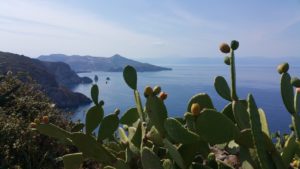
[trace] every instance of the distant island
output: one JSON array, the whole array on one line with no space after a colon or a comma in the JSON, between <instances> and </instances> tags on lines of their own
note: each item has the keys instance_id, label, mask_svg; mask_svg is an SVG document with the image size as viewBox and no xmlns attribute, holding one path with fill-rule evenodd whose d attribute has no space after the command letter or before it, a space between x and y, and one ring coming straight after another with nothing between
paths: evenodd
<instances>
[{"instance_id":1,"label":"distant island","mask_svg":"<svg viewBox=\"0 0 300 169\"><path fill-rule=\"evenodd\" d=\"M72 86L82 83L92 83L92 79L85 77L79 77L70 67L70 66L62 62L49 62L41 61L37 59L33 59L25 56L6 52L0 52L0 74L6 74L9 70L14 74L25 73L24 77L19 80L27 81L25 76L27 76L34 80L38 84L40 85L42 90L58 107L63 108L68 108L77 107L83 104L86 104L92 102L89 98L82 94L73 92L69 89Z\"/></svg>"},{"instance_id":2,"label":"distant island","mask_svg":"<svg viewBox=\"0 0 300 169\"><path fill-rule=\"evenodd\" d=\"M50 55L42 55L38 57L39 60L51 62L63 62L68 64L74 71L79 72L99 71L112 72L122 72L124 67L127 65L131 65L131 66L135 67L136 70L140 72L151 72L158 71L171 70L173 69L154 65L147 63L143 63L133 60L124 57L118 54L115 55L111 57L105 57L85 56L75 55L69 56L62 54L52 54Z\"/></svg>"}]
</instances>

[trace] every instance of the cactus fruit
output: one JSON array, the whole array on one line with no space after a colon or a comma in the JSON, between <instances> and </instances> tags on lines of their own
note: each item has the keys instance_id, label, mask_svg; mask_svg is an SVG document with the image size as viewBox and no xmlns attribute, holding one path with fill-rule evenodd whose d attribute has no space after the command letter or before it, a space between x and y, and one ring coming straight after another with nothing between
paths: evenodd
<instances>
[{"instance_id":1,"label":"cactus fruit","mask_svg":"<svg viewBox=\"0 0 300 169\"><path fill-rule=\"evenodd\" d=\"M225 56L224 58L224 62L226 65L230 65L231 64L230 61L231 63L230 58L229 56Z\"/></svg>"},{"instance_id":2,"label":"cactus fruit","mask_svg":"<svg viewBox=\"0 0 300 169\"><path fill-rule=\"evenodd\" d=\"M154 95L153 94L153 90L150 86L146 86L144 90L144 96L146 97Z\"/></svg>"},{"instance_id":3,"label":"cactus fruit","mask_svg":"<svg viewBox=\"0 0 300 169\"><path fill-rule=\"evenodd\" d=\"M159 86L155 86L153 89L153 94L156 95L160 93L161 91L161 87Z\"/></svg>"},{"instance_id":4,"label":"cactus fruit","mask_svg":"<svg viewBox=\"0 0 300 169\"><path fill-rule=\"evenodd\" d=\"M229 45L226 43L222 43L220 46L220 51L226 54L230 52L230 50L231 50Z\"/></svg>"},{"instance_id":5,"label":"cactus fruit","mask_svg":"<svg viewBox=\"0 0 300 169\"><path fill-rule=\"evenodd\" d=\"M99 103L99 106L104 106L104 101L102 99Z\"/></svg>"},{"instance_id":6,"label":"cactus fruit","mask_svg":"<svg viewBox=\"0 0 300 169\"><path fill-rule=\"evenodd\" d=\"M168 96L167 93L163 92L162 91L159 95L159 98L164 101L167 97Z\"/></svg>"},{"instance_id":7,"label":"cactus fruit","mask_svg":"<svg viewBox=\"0 0 300 169\"><path fill-rule=\"evenodd\" d=\"M234 50L238 49L239 45L239 42L235 40L232 40L231 43L231 49Z\"/></svg>"},{"instance_id":8,"label":"cactus fruit","mask_svg":"<svg viewBox=\"0 0 300 169\"><path fill-rule=\"evenodd\" d=\"M279 65L278 64L277 70L279 74L287 73L289 69L289 64L287 63L283 63Z\"/></svg>"},{"instance_id":9,"label":"cactus fruit","mask_svg":"<svg viewBox=\"0 0 300 169\"><path fill-rule=\"evenodd\" d=\"M200 108L205 109L205 108L210 109L214 109L213 103L212 102L210 96L205 93L200 93L196 95L195 95L189 100L187 108L187 112L191 112L191 108L193 103L198 103L200 107Z\"/></svg>"},{"instance_id":10,"label":"cactus fruit","mask_svg":"<svg viewBox=\"0 0 300 169\"><path fill-rule=\"evenodd\" d=\"M191 107L191 111L192 115L197 116L200 114L201 110L201 108L199 104L197 103L193 103Z\"/></svg>"},{"instance_id":11,"label":"cactus fruit","mask_svg":"<svg viewBox=\"0 0 300 169\"><path fill-rule=\"evenodd\" d=\"M44 124L48 124L49 122L49 117L48 116L44 116L42 117L42 121Z\"/></svg>"}]
</instances>

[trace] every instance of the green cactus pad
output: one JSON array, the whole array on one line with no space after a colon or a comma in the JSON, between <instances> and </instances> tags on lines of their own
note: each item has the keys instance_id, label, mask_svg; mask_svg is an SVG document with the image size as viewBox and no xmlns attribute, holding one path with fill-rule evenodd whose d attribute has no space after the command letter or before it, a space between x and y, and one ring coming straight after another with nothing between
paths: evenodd
<instances>
[{"instance_id":1,"label":"green cactus pad","mask_svg":"<svg viewBox=\"0 0 300 169\"><path fill-rule=\"evenodd\" d=\"M118 129L119 123L119 119L117 115L115 114L111 114L107 116L103 118L103 119L100 125L98 135L98 140L102 140L109 137L113 135L114 132Z\"/></svg>"},{"instance_id":2,"label":"green cactus pad","mask_svg":"<svg viewBox=\"0 0 300 169\"><path fill-rule=\"evenodd\" d=\"M84 133L72 133L71 138L74 145L82 152L84 156L86 156L90 157L94 159L100 163L107 164L115 161L117 159L107 150L99 143L96 140L93 136L82 134Z\"/></svg>"},{"instance_id":3,"label":"green cactus pad","mask_svg":"<svg viewBox=\"0 0 300 169\"><path fill-rule=\"evenodd\" d=\"M231 120L222 114L212 109L205 109L197 119L196 122L197 133L206 141L213 145L215 144L219 144L227 142L232 140L236 138L239 134L239 130Z\"/></svg>"},{"instance_id":4,"label":"green cactus pad","mask_svg":"<svg viewBox=\"0 0 300 169\"><path fill-rule=\"evenodd\" d=\"M183 126L180 122L173 118L169 118L165 120L164 125L169 137L173 140L176 142L174 143L190 144L198 141L200 138L196 133L192 132L185 128Z\"/></svg>"},{"instance_id":5,"label":"green cactus pad","mask_svg":"<svg viewBox=\"0 0 300 169\"><path fill-rule=\"evenodd\" d=\"M143 168L144 169L163 169L163 168L160 161L159 157L155 155L153 151L146 147L145 146L142 150L141 156L141 160Z\"/></svg>"},{"instance_id":6,"label":"green cactus pad","mask_svg":"<svg viewBox=\"0 0 300 169\"><path fill-rule=\"evenodd\" d=\"M101 121L102 121L104 112L102 106L95 106L91 107L88 111L86 115L86 133L89 133L90 134L97 128Z\"/></svg>"},{"instance_id":7,"label":"green cactus pad","mask_svg":"<svg viewBox=\"0 0 300 169\"><path fill-rule=\"evenodd\" d=\"M187 111L184 115L186 123L187 128L192 131L195 132L196 128L195 130L195 124L196 118L192 113L188 112Z\"/></svg>"},{"instance_id":8,"label":"green cactus pad","mask_svg":"<svg viewBox=\"0 0 300 169\"><path fill-rule=\"evenodd\" d=\"M259 114L262 127L262 131L270 138L270 134L267 120L265 113L263 110L264 109L259 108L258 110Z\"/></svg>"},{"instance_id":9,"label":"green cactus pad","mask_svg":"<svg viewBox=\"0 0 300 169\"><path fill-rule=\"evenodd\" d=\"M123 77L126 83L131 89L136 90L137 88L137 73L134 67L128 65L124 68L123 73Z\"/></svg>"},{"instance_id":10,"label":"green cactus pad","mask_svg":"<svg viewBox=\"0 0 300 169\"><path fill-rule=\"evenodd\" d=\"M163 101L156 96L150 96L152 97L148 97L146 103L146 111L151 122L159 132L163 137L165 134L164 122L165 120L168 116L167 110L165 105Z\"/></svg>"},{"instance_id":11,"label":"green cactus pad","mask_svg":"<svg viewBox=\"0 0 300 169\"><path fill-rule=\"evenodd\" d=\"M294 157L295 153L298 147L299 150L299 146L296 142L296 138L295 135L290 135L284 146L284 148L282 154L283 155L281 155L286 167L288 168L289 165L292 161Z\"/></svg>"},{"instance_id":12,"label":"green cactus pad","mask_svg":"<svg viewBox=\"0 0 300 169\"><path fill-rule=\"evenodd\" d=\"M96 106L98 104L99 90L98 86L95 84L94 84L91 89L91 96L92 100Z\"/></svg>"},{"instance_id":13,"label":"green cactus pad","mask_svg":"<svg viewBox=\"0 0 300 169\"><path fill-rule=\"evenodd\" d=\"M125 144L128 143L129 140L126 134L126 133L123 128L119 127L118 130L118 131L120 138L121 143Z\"/></svg>"},{"instance_id":14,"label":"green cactus pad","mask_svg":"<svg viewBox=\"0 0 300 169\"><path fill-rule=\"evenodd\" d=\"M296 89L296 92L294 98L294 107L295 111L299 116L300 108L300 90Z\"/></svg>"},{"instance_id":15,"label":"green cactus pad","mask_svg":"<svg viewBox=\"0 0 300 169\"><path fill-rule=\"evenodd\" d=\"M199 104L201 109L207 108L208 109L214 109L213 103L212 102L210 96L205 93L200 93L196 95L195 95L189 100L187 110L189 112L191 112L191 107L193 103L197 103Z\"/></svg>"},{"instance_id":16,"label":"green cactus pad","mask_svg":"<svg viewBox=\"0 0 300 169\"><path fill-rule=\"evenodd\" d=\"M117 159L117 161L114 165L115 168L118 169L130 169L130 167L121 159Z\"/></svg>"},{"instance_id":17,"label":"green cactus pad","mask_svg":"<svg viewBox=\"0 0 300 169\"><path fill-rule=\"evenodd\" d=\"M263 169L271 169L273 168L271 164L270 163L270 159L268 154L267 153L267 149L265 145L265 140L264 135L262 130L262 126L260 120L258 109L252 95L250 94L248 97L248 111L250 115L250 121L252 132L252 138L257 155L260 167Z\"/></svg>"},{"instance_id":18,"label":"green cactus pad","mask_svg":"<svg viewBox=\"0 0 300 169\"><path fill-rule=\"evenodd\" d=\"M70 143L69 139L71 135L72 134L63 129L55 125L50 123L51 124L38 124L36 129L41 133L46 135L57 139L65 143L70 144Z\"/></svg>"},{"instance_id":19,"label":"green cactus pad","mask_svg":"<svg viewBox=\"0 0 300 169\"><path fill-rule=\"evenodd\" d=\"M179 167L182 169L185 169L186 168L182 157L175 146L167 139L163 139L164 146L168 151L168 153Z\"/></svg>"},{"instance_id":20,"label":"green cactus pad","mask_svg":"<svg viewBox=\"0 0 300 169\"><path fill-rule=\"evenodd\" d=\"M128 138L130 138L130 142L135 146L138 148L141 146L142 138L142 129L141 124L140 122L138 126L135 130L134 133L130 134L133 136Z\"/></svg>"},{"instance_id":21,"label":"green cactus pad","mask_svg":"<svg viewBox=\"0 0 300 169\"><path fill-rule=\"evenodd\" d=\"M232 105L233 107L232 106L234 116L239 128L241 129L245 129L250 128L249 117L249 115L247 111L247 104L244 100L240 100L238 101L234 101Z\"/></svg>"},{"instance_id":22,"label":"green cactus pad","mask_svg":"<svg viewBox=\"0 0 300 169\"><path fill-rule=\"evenodd\" d=\"M146 137L154 143L160 146L163 146L163 140L161 136L159 134L157 130L153 125L150 130L146 135Z\"/></svg>"},{"instance_id":23,"label":"green cactus pad","mask_svg":"<svg viewBox=\"0 0 300 169\"><path fill-rule=\"evenodd\" d=\"M199 153L204 157L206 157L209 153L210 151L208 143L204 141L200 141L190 144L183 144L179 146L178 150L182 157L185 164L185 166L190 166L191 164L194 159L195 155L199 154Z\"/></svg>"},{"instance_id":24,"label":"green cactus pad","mask_svg":"<svg viewBox=\"0 0 300 169\"><path fill-rule=\"evenodd\" d=\"M126 111L122 117L120 118L120 122L121 124L125 124L129 126L133 126L131 125L139 119L139 115L137 109L138 108L130 108L130 109Z\"/></svg>"},{"instance_id":25,"label":"green cactus pad","mask_svg":"<svg viewBox=\"0 0 300 169\"><path fill-rule=\"evenodd\" d=\"M251 129L246 129L242 130L240 134L235 140L238 144L244 147L249 148L254 148L254 144L252 138L252 133Z\"/></svg>"},{"instance_id":26,"label":"green cactus pad","mask_svg":"<svg viewBox=\"0 0 300 169\"><path fill-rule=\"evenodd\" d=\"M289 113L293 114L295 113L294 106L294 94L293 87L290 82L291 80L291 78L289 74L287 73L283 73L281 77L281 95L285 106Z\"/></svg>"},{"instance_id":27,"label":"green cactus pad","mask_svg":"<svg viewBox=\"0 0 300 169\"><path fill-rule=\"evenodd\" d=\"M64 169L77 169L81 168L81 165L83 161L83 157L82 153L75 153L71 154L68 154L63 156Z\"/></svg>"},{"instance_id":28,"label":"green cactus pad","mask_svg":"<svg viewBox=\"0 0 300 169\"><path fill-rule=\"evenodd\" d=\"M227 104L221 112L223 114L229 118L233 123L236 123L235 118L233 113L232 104L233 103L228 103L230 104Z\"/></svg>"},{"instance_id":29,"label":"green cactus pad","mask_svg":"<svg viewBox=\"0 0 300 169\"><path fill-rule=\"evenodd\" d=\"M225 78L221 76L217 76L215 79L214 84L216 90L219 95L226 100L231 101L231 96L230 89L227 82L226 82Z\"/></svg>"},{"instance_id":30,"label":"green cactus pad","mask_svg":"<svg viewBox=\"0 0 300 169\"><path fill-rule=\"evenodd\" d=\"M81 131L84 127L85 125L83 123L80 123L76 124L76 125L72 127L71 132L77 132Z\"/></svg>"}]
</instances>

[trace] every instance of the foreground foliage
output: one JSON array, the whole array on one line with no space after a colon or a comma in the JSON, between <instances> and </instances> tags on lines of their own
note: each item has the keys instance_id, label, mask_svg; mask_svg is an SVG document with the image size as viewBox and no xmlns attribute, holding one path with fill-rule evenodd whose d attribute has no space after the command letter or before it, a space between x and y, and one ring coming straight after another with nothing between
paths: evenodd
<instances>
[{"instance_id":1,"label":"foreground foliage","mask_svg":"<svg viewBox=\"0 0 300 169\"><path fill-rule=\"evenodd\" d=\"M35 119L46 115L50 117L49 121L66 129L72 126L67 121L66 117L62 116L62 112L58 111L44 94L39 90L39 86L29 80L26 84L19 80L9 72L8 75L2 76L0 78L0 168L25 168L30 169L53 168L59 168L60 164L55 161L56 157L73 151L56 140L32 131L28 126Z\"/></svg>"},{"instance_id":2,"label":"foreground foliage","mask_svg":"<svg viewBox=\"0 0 300 169\"><path fill-rule=\"evenodd\" d=\"M75 145L81 152L62 156L65 168L70 169L80 168L84 159L94 159L107 169L113 168L122 169L136 168L153 169L174 169L178 168L185 169L228 169L241 167L247 169L277 169L298 168L299 145L300 129L299 113L300 99L300 90L293 87L300 87L300 80L296 78L291 78L288 72L288 64L284 63L278 67L278 71L281 75L281 92L284 104L292 118L291 134L283 136L277 133L274 137L270 134L266 117L263 109L257 107L253 94L249 94L247 98L240 98L236 89L235 51L239 46L238 41L232 41L230 46L225 43L220 46L221 52L230 55L225 57L224 64L229 65L231 78L230 88L224 76L216 76L214 85L216 90L221 97L229 102L221 112L217 111L209 95L202 93L197 94L191 98L187 105L187 110L183 117L177 118L168 117L168 112L164 102L167 97L166 93L162 92L159 86L153 88L146 86L144 93L146 100L145 106L143 107L137 87L137 74L134 68L130 66L125 67L123 73L125 82L133 91L136 107L131 108L119 118L119 110L104 117L103 101L99 99L99 90L97 85L92 85L91 94L94 106L87 111L85 124L78 124L71 132L63 129L51 123L45 122L37 123L32 130L37 130L42 133L55 138L68 145ZM213 153L213 149L225 149L230 153L239 157L239 163L235 164L221 160ZM272 141L272 137L276 139L275 145Z\"/></svg>"}]
</instances>

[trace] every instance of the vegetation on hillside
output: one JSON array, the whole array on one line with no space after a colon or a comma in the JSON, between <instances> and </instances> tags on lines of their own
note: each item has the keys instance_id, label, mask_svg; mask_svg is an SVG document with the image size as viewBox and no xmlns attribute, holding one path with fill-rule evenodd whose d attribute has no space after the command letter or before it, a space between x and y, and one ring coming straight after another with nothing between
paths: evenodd
<instances>
[{"instance_id":1,"label":"vegetation on hillside","mask_svg":"<svg viewBox=\"0 0 300 169\"><path fill-rule=\"evenodd\" d=\"M31 169L54 168L59 168L61 163L56 162L56 157L63 155L67 153L74 152L77 148L63 145L56 140L40 134L36 132L32 132L29 126L34 119L39 119L45 116L49 116L49 122L53 123L65 129L71 128L74 125L68 121L65 114L55 108L49 100L40 90L40 86L35 83L29 78L26 83L20 82L19 77L13 76L10 71L8 74L0 77L0 168L16 168Z\"/></svg>"},{"instance_id":2,"label":"vegetation on hillside","mask_svg":"<svg viewBox=\"0 0 300 169\"><path fill-rule=\"evenodd\" d=\"M164 102L168 95L159 86L153 87L145 87L144 95L147 99L144 107L141 102L140 95L137 89L137 74L135 69L130 66L125 67L123 74L125 82L133 91L136 107L131 108L120 117L118 108L114 113L104 116L103 101L99 99L99 90L97 85L92 85L91 96L95 105L87 111L85 125L81 125L71 132L63 129L56 125L46 122L37 123L32 129L55 138L62 142L76 146L80 152L62 156L65 168L70 169L80 168L84 159L94 159L105 169L133 169L137 168L152 169L231 169L235 168L254 169L278 169L299 168L300 145L298 141L300 134L299 108L300 104L300 80L296 78L291 78L288 72L289 67L287 63L278 66L278 71L281 75L281 92L284 104L291 115L292 119L291 134L282 136L278 133L274 135L270 134L266 117L263 109L258 108L253 95L249 94L247 98L240 98L236 89L235 53L239 46L239 42L234 40L230 45L223 43L220 47L221 52L230 55L225 57L224 63L229 66L231 81L229 86L224 76L216 76L214 86L219 95L229 102L220 113L214 106L210 96L205 93L199 93L192 97L187 105L187 112L183 113L183 117L174 118L168 116L168 112ZM219 151L226 152L225 157L217 153ZM234 162L230 157L237 157Z\"/></svg>"}]
</instances>

